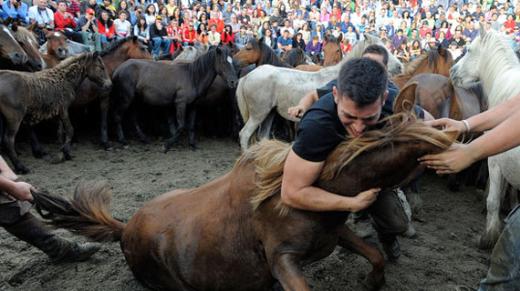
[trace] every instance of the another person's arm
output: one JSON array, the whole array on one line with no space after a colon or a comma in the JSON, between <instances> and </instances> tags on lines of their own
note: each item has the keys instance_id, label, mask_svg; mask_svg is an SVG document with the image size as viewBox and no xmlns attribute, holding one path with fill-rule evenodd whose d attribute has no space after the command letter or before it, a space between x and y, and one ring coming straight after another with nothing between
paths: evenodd
<instances>
[{"instance_id":1,"label":"another person's arm","mask_svg":"<svg viewBox=\"0 0 520 291\"><path fill-rule=\"evenodd\" d=\"M298 105L291 107L288 108L288 115L294 118L301 118L303 115L319 98L317 90L312 90L312 91L308 93L302 98L298 104Z\"/></svg>"},{"instance_id":2,"label":"another person's arm","mask_svg":"<svg viewBox=\"0 0 520 291\"><path fill-rule=\"evenodd\" d=\"M442 153L433 155L427 155L421 158L422 163L435 170L439 174L446 174L459 172L478 160L503 152L520 145L520 111L520 96L517 96L487 111L474 116L470 118L466 121L470 132L479 132L492 129L468 144L458 144L451 147L446 151ZM429 123L433 126L443 126L450 130L456 130L460 132L465 132L469 130L463 121L457 121L449 119L438 119Z\"/></svg>"},{"instance_id":3,"label":"another person's arm","mask_svg":"<svg viewBox=\"0 0 520 291\"><path fill-rule=\"evenodd\" d=\"M12 170L8 165L6 161L0 156L0 176L4 176L6 178L14 181L14 180L18 179L18 176Z\"/></svg>"},{"instance_id":4,"label":"another person's arm","mask_svg":"<svg viewBox=\"0 0 520 291\"><path fill-rule=\"evenodd\" d=\"M325 162L312 162L302 159L292 150L291 150L285 163L283 174L281 192L281 198L283 203L291 207L311 211L341 211L356 212L366 208L376 200L379 189L373 189L362 192L354 197L347 197L328 192L322 189L312 186L314 182L319 176Z\"/></svg>"},{"instance_id":5,"label":"another person's arm","mask_svg":"<svg viewBox=\"0 0 520 291\"><path fill-rule=\"evenodd\" d=\"M23 182L15 182L7 178L0 174L0 191L6 192L8 194L18 200L25 201L32 201L33 199L31 192L33 188L30 184Z\"/></svg>"}]
</instances>

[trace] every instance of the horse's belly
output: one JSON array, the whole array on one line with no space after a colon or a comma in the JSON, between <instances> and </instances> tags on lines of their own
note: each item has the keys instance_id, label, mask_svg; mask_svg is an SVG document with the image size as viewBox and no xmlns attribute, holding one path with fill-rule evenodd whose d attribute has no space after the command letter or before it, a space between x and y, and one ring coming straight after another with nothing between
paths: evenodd
<instances>
[{"instance_id":1,"label":"horse's belly","mask_svg":"<svg viewBox=\"0 0 520 291\"><path fill-rule=\"evenodd\" d=\"M517 147L510 150L492 157L490 157L490 163L497 163L500 169L501 173L508 182L516 189L520 189L520 147Z\"/></svg>"}]
</instances>

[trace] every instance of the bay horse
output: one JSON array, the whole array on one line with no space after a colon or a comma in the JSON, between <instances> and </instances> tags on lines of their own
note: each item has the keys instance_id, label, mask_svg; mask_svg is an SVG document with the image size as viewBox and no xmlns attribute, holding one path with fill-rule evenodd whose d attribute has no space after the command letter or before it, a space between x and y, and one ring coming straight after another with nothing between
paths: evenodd
<instances>
[{"instance_id":1,"label":"bay horse","mask_svg":"<svg viewBox=\"0 0 520 291\"><path fill-rule=\"evenodd\" d=\"M15 149L15 139L20 125L24 120L30 127L44 120L58 116L65 129L66 137L62 147L62 151L65 159L71 159L70 152L70 144L73 133L73 128L69 119L68 108L75 99L77 90L84 79L88 78L106 90L111 87L111 82L102 60L97 53L89 53L67 59L54 68L37 72L0 71L0 113L3 117L5 122L5 135L3 141L9 157L17 173L26 173L30 170L23 165L17 156Z\"/></svg>"},{"instance_id":2,"label":"bay horse","mask_svg":"<svg viewBox=\"0 0 520 291\"><path fill-rule=\"evenodd\" d=\"M265 43L263 38L255 39L256 38L251 38L242 49L241 49L234 55L234 59L238 62L240 66L245 66L249 65L254 64L258 67L263 64L270 64L274 66L281 67L288 67L286 68L293 67L280 59L277 55L274 50Z\"/></svg>"},{"instance_id":3,"label":"bay horse","mask_svg":"<svg viewBox=\"0 0 520 291\"><path fill-rule=\"evenodd\" d=\"M28 64L29 58L27 54L15 38L13 34L8 27L0 23L0 70L4 70L8 69L15 70L29 70L29 66Z\"/></svg>"},{"instance_id":4,"label":"bay horse","mask_svg":"<svg viewBox=\"0 0 520 291\"><path fill-rule=\"evenodd\" d=\"M322 49L324 57L322 61L320 55L316 55L312 56L313 61L316 65L308 64L304 64L297 66L296 65L296 69L306 71L317 71L324 67L330 66L334 65L338 63L343 59L343 55L341 49L340 43L336 38L332 37L326 37Z\"/></svg>"},{"instance_id":5,"label":"bay horse","mask_svg":"<svg viewBox=\"0 0 520 291\"><path fill-rule=\"evenodd\" d=\"M405 84L415 75L422 73L433 73L442 75L449 78L449 71L454 63L454 61L450 51L440 46L435 49L425 53L418 57L413 61L407 64L403 73L393 77L392 79L395 84L400 88L404 87Z\"/></svg>"},{"instance_id":6,"label":"bay horse","mask_svg":"<svg viewBox=\"0 0 520 291\"><path fill-rule=\"evenodd\" d=\"M164 148L166 153L178 139L180 134L185 129L186 115L188 119L189 145L195 148L195 137L194 126L196 115L192 105L199 97L204 95L217 76L222 77L230 88L235 88L237 81L237 75L233 65L233 61L226 47L211 48L211 49L191 63L182 63L170 64L141 60L128 60L113 73L114 87L113 105L119 143L126 143L121 122L124 114L130 106L137 101L143 102L149 105L167 107L171 110L175 109L175 119L172 113L169 118L169 124L172 137L166 141ZM147 140L136 120L135 112L131 112L132 118L137 134L141 140Z\"/></svg>"},{"instance_id":7,"label":"bay horse","mask_svg":"<svg viewBox=\"0 0 520 291\"><path fill-rule=\"evenodd\" d=\"M130 59L151 59L151 55L145 45L136 37L128 37L112 43L108 48L99 53L106 68L108 75L112 78L114 72L121 64ZM100 136L101 145L106 149L109 147L108 140L107 118L110 104L110 96L109 91L104 90L102 86L95 82L93 82L89 79L85 79L79 87L77 96L72 104L72 108L80 108L95 101L99 101L100 111Z\"/></svg>"},{"instance_id":8,"label":"bay horse","mask_svg":"<svg viewBox=\"0 0 520 291\"><path fill-rule=\"evenodd\" d=\"M297 105L301 99L309 92L325 85L330 81L337 78L341 65L349 59L356 57L361 57L366 47L375 44L385 47L379 38L366 34L364 40L358 42L354 47L351 53L342 61L336 65L327 67L315 72L307 72L293 69L277 67L269 65L264 65L257 68L247 75L240 79L236 92L238 106L243 120L245 124L240 132L240 143L242 150L247 149L251 138L261 124L268 129L262 132L269 133L271 126L268 122L264 123L274 109L285 119L295 122L299 120L290 117L287 113L288 108ZM390 53L389 58L388 69L393 68L400 71L401 63ZM260 138L267 138L265 135Z\"/></svg>"},{"instance_id":9,"label":"bay horse","mask_svg":"<svg viewBox=\"0 0 520 291\"><path fill-rule=\"evenodd\" d=\"M308 63L307 62L307 61L304 50L300 48L294 48L286 52L281 54L281 61L285 63L290 67L296 67L299 65Z\"/></svg>"},{"instance_id":10,"label":"bay horse","mask_svg":"<svg viewBox=\"0 0 520 291\"><path fill-rule=\"evenodd\" d=\"M19 43L20 45L28 55L28 63L32 69L32 71L37 71L41 70L45 68L45 63L39 50L39 45L35 35L32 31L22 26L18 25L17 21L11 24L11 29L15 38Z\"/></svg>"},{"instance_id":11,"label":"bay horse","mask_svg":"<svg viewBox=\"0 0 520 291\"><path fill-rule=\"evenodd\" d=\"M506 39L497 32L492 30L488 31L481 24L479 36L475 38L467 48L465 55L452 67L450 74L454 85L466 88L473 86L476 82L480 82L489 107L492 108L520 94L520 62ZM481 237L479 247L484 248L492 248L501 233L501 224L500 213L501 205L508 183L515 189L520 189L520 146L494 156L488 157L489 183L487 201L486 229Z\"/></svg>"},{"instance_id":12,"label":"bay horse","mask_svg":"<svg viewBox=\"0 0 520 291\"><path fill-rule=\"evenodd\" d=\"M154 290L270 290L278 282L284 290L311 290L302 271L302 266L329 256L337 245L351 249L368 259L373 266L364 283L370 290L377 290L385 283L385 261L381 252L358 237L345 224L349 212L312 212L289 208L281 202L280 191L284 163L291 146L279 141L263 140L243 153L230 172L198 188L177 190L163 194L146 203L126 224L113 218L109 211L111 192L109 185L101 183L83 184L77 187L73 199L69 200L44 193L34 193L37 209L53 224L100 241L119 241L126 260L135 277L145 286ZM363 190L375 187L393 188L408 180L420 166L416 159L425 153L438 152L449 147L455 137L427 126L420 122L412 122L402 115L390 117L387 121L388 125L382 129L365 133L362 137L341 143L329 156L315 186L345 196L354 196ZM371 171L359 171L368 167Z\"/></svg>"},{"instance_id":13,"label":"bay horse","mask_svg":"<svg viewBox=\"0 0 520 291\"><path fill-rule=\"evenodd\" d=\"M56 31L55 32L51 32L46 35L47 42L46 43L46 53L42 54L42 56L46 64L46 67L49 68L55 67L58 63L65 59L69 54L67 38L62 32Z\"/></svg>"}]
</instances>

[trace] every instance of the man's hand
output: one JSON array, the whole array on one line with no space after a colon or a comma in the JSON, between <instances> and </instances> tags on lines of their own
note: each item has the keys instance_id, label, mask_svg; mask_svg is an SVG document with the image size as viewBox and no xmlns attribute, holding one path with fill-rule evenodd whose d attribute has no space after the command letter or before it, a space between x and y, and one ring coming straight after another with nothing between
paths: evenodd
<instances>
[{"instance_id":1,"label":"man's hand","mask_svg":"<svg viewBox=\"0 0 520 291\"><path fill-rule=\"evenodd\" d=\"M288 114L290 117L297 118L301 118L305 110L304 106L300 105L295 105L297 106L289 107L288 110Z\"/></svg>"},{"instance_id":2,"label":"man's hand","mask_svg":"<svg viewBox=\"0 0 520 291\"><path fill-rule=\"evenodd\" d=\"M382 190L378 188L374 188L369 190L361 192L357 196L353 197L352 213L353 212L357 212L362 210L368 207L376 200L380 190Z\"/></svg>"},{"instance_id":3,"label":"man's hand","mask_svg":"<svg viewBox=\"0 0 520 291\"><path fill-rule=\"evenodd\" d=\"M438 119L430 121L424 122L428 125L434 127L439 127L446 131L456 131L460 134L466 132L466 128L463 122L461 121L451 119L447 118L440 118L442 119Z\"/></svg>"},{"instance_id":4,"label":"man's hand","mask_svg":"<svg viewBox=\"0 0 520 291\"><path fill-rule=\"evenodd\" d=\"M13 187L12 189L8 191L8 194L19 200L24 201L33 201L33 197L30 190L34 190L33 186L25 182L15 182Z\"/></svg>"}]
</instances>

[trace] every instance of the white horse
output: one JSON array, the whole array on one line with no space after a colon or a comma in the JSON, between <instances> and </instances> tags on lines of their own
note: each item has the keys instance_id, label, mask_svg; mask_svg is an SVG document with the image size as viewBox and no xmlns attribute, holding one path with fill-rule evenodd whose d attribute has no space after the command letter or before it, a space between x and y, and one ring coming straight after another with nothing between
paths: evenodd
<instances>
[{"instance_id":1,"label":"white horse","mask_svg":"<svg viewBox=\"0 0 520 291\"><path fill-rule=\"evenodd\" d=\"M311 91L323 86L333 79L337 78L342 64L349 59L356 57L361 57L363 52L368 45L377 44L384 46L380 39L371 35L365 34L365 38L356 45L351 53L341 62L333 66L327 67L315 72L308 72L268 65L263 65L257 68L247 75L241 78L236 92L238 106L245 124L239 133L242 151L248 149L250 138L269 115L271 111L275 108L280 115L287 120L298 121L287 114L288 108L297 105L302 97ZM391 71L398 75L402 70L402 65L396 57L389 53L389 61L388 66ZM270 124L265 127L270 128Z\"/></svg>"},{"instance_id":2,"label":"white horse","mask_svg":"<svg viewBox=\"0 0 520 291\"><path fill-rule=\"evenodd\" d=\"M489 109L519 94L520 90L520 63L506 39L494 31L486 31L481 25L480 34L469 46L466 53L457 64L452 67L450 74L454 85L469 89L475 82L480 81L484 92L488 99ZM501 202L507 187L507 182L517 189L520 188L520 146L506 152L488 158L489 176L489 188L487 200L487 208L486 229L480 240L480 248L492 248L501 233L501 222L499 214Z\"/></svg>"}]
</instances>

